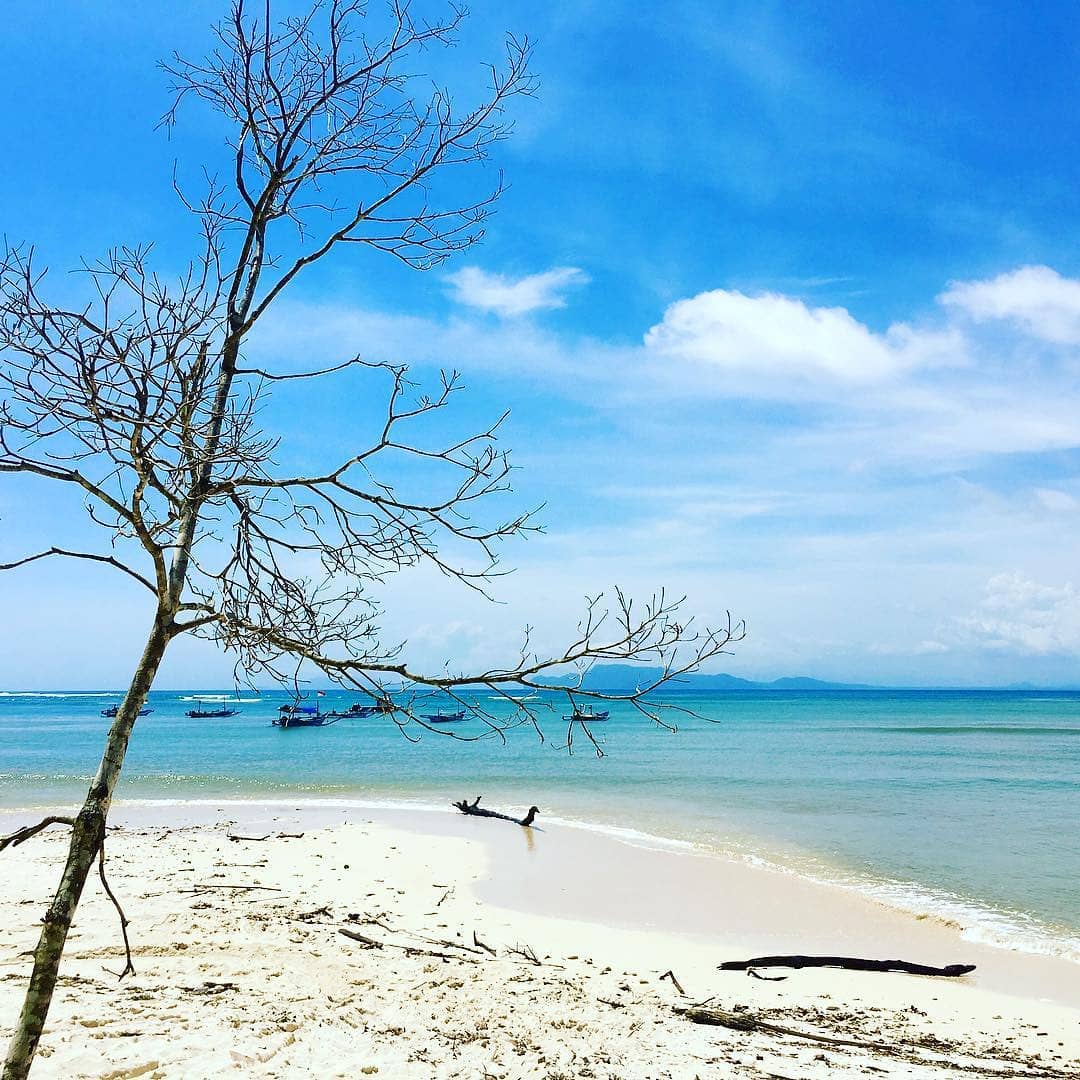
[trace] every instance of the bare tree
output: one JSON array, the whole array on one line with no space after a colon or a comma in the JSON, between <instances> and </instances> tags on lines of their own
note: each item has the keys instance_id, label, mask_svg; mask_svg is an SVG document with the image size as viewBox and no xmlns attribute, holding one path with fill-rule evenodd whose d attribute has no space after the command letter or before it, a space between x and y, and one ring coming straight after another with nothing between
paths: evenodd
<instances>
[{"instance_id":1,"label":"bare tree","mask_svg":"<svg viewBox=\"0 0 1080 1080\"><path fill-rule=\"evenodd\" d=\"M295 678L300 664L380 695L388 678L453 694L481 682L515 702L509 722L474 706L492 735L514 722L540 726L538 709L510 697L513 687L539 687L541 675L572 669L563 687L580 688L580 672L597 659L653 660L662 675L624 697L646 715L666 723L648 695L669 678L692 669L742 636L740 624L696 631L662 593L639 610L619 592L612 605L593 597L573 643L551 655L536 655L527 634L515 663L478 672L423 672L380 639L374 587L390 572L423 563L482 593L498 573L497 544L534 527L530 513L487 522L479 508L508 486L509 462L497 443L499 425L439 445L416 429L460 389L459 375L446 372L431 395L412 386L404 366L352 358L322 370L274 371L245 360L245 343L269 308L305 270L345 245L366 245L422 271L477 242L500 186L463 205L442 193L445 176L483 164L508 130L503 110L512 98L532 92L528 41L511 38L480 103L460 112L443 88L421 96L410 74L425 49L451 45L463 13L453 8L442 21L421 22L403 2L391 0L383 33L366 33L364 0L318 2L303 16L272 22L268 3L253 16L236 0L209 56L197 63L177 56L167 64L176 98L163 123L171 126L184 99L199 99L225 118L232 132L228 184L212 181L198 201L177 190L200 228L198 254L180 276L158 276L147 247L117 249L85 269L86 305L55 306L31 248L6 248L0 260L0 471L47 479L78 496L102 540L100 551L51 547L0 565L6 571L47 557L84 560L114 569L150 595L146 645L109 731L100 765L77 816L50 818L1 841L0 850L58 822L71 828L70 848L54 900L45 914L26 997L3 1070L5 1080L27 1076L48 1012L66 939L87 876L97 859L103 883L106 820L135 721L170 643L185 633L208 637L236 656L238 677ZM268 389L362 368L386 402L385 416L368 444L330 470L313 475L282 475L276 462L277 439L259 428L260 402ZM402 460L418 465L415 483L400 479ZM422 723L410 707L397 722Z\"/></svg>"}]
</instances>

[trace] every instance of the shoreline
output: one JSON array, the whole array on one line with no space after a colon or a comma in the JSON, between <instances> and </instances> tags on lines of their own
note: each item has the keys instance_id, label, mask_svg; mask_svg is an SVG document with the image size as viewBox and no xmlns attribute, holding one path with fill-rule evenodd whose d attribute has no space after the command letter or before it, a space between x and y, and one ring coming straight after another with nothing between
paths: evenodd
<instances>
[{"instance_id":1,"label":"shoreline","mask_svg":"<svg viewBox=\"0 0 1080 1080\"><path fill-rule=\"evenodd\" d=\"M491 741L466 745L435 736L407 745L390 722L341 723L307 739L298 755L295 740L270 732L267 701L218 726L185 719L186 699L204 694L160 692L153 715L139 724L120 794L133 799L192 797L206 801L339 799L352 804L422 801L444 809L450 799L482 792L490 805L511 805L524 798L570 823L648 846L675 840L877 899L903 910L959 922L972 940L994 940L1003 947L1080 959L1080 909L1071 882L1080 871L1080 850L1059 827L1075 813L1077 743L1055 735L1075 724L1072 706L962 702L939 694L928 704L904 694L884 704L861 700L847 706L817 706L808 693L784 704L764 695L730 709L716 694L699 707L723 725L686 723L672 739L616 709L600 734L608 744L605 762L537 741L526 731L501 745ZM13 738L7 771L0 771L0 802L50 804L81 801L100 750L99 705L45 703L14 706L3 734ZM349 695L326 698L327 706L342 707Z\"/></svg>"},{"instance_id":2,"label":"shoreline","mask_svg":"<svg viewBox=\"0 0 1080 1080\"><path fill-rule=\"evenodd\" d=\"M967 926L933 911L912 910L860 888L815 878L788 868L633 829L539 817L533 830L458 813L447 804L308 796L304 798L162 799L117 800L109 819L127 829L219 827L224 820L243 830L285 826L326 831L361 819L420 837L473 842L482 850L489 871L474 882L474 891L482 901L510 912L645 932L670 931L656 912L677 910L678 934L732 950L724 959L744 959L752 955L800 954L890 956L935 966L958 962L978 964L970 982L987 989L1080 1008L1080 960L969 935ZM48 807L17 811L0 809L0 834L49 812L62 812L66 808Z\"/></svg>"},{"instance_id":3,"label":"shoreline","mask_svg":"<svg viewBox=\"0 0 1080 1080\"><path fill-rule=\"evenodd\" d=\"M909 920L956 928L965 947L1063 962L1080 969L1080 933L1068 927L1057 927L1026 913L996 909L976 901L954 896L917 883L862 880L836 866L834 876L748 850L730 850L684 838L662 835L634 827L541 814L537 821L539 830L566 830L573 836L582 834L644 852L667 853L731 867L737 876L770 878L782 892L786 883L804 894L808 890L865 909L867 904ZM298 792L286 795L231 794L220 797L138 797L115 800L111 820L126 819L137 825L156 820L201 824L217 821L223 811L236 811L242 819L264 820L268 815L302 815L318 827L331 826L354 814L397 815L413 831L425 832L444 814L455 820L464 817L452 810L449 796L445 802L403 798L386 798ZM38 805L0 808L0 834L10 831L7 823L71 810L70 805L46 800Z\"/></svg>"},{"instance_id":4,"label":"shoreline","mask_svg":"<svg viewBox=\"0 0 1080 1080\"><path fill-rule=\"evenodd\" d=\"M943 942L959 943L956 932L861 902L838 909L834 897L703 855L653 851L555 824L533 831L493 819L395 810L301 809L253 803L203 808L182 823L171 804L141 817L118 805L107 858L110 881L129 917L137 975L116 983L124 959L115 915L96 880L89 885L69 942L54 1010L35 1077L342 1076L551 1078L824 1077L877 1073L927 1077L953 1075L957 1060L973 1075L1077 1075L1080 1070L1080 966L1026 955L985 960L973 978L949 979L818 969L767 972L773 982L715 970L718 962L783 950L784 934L836 931L832 944L871 946L887 926L901 958L941 963L971 960L971 945L940 956ZM0 882L0 1038L5 1037L19 1005L38 917L53 888L67 833L57 828L3 854L8 873ZM859 1047L689 1024L674 1008L710 997L720 1007Z\"/></svg>"},{"instance_id":5,"label":"shoreline","mask_svg":"<svg viewBox=\"0 0 1080 1080\"><path fill-rule=\"evenodd\" d=\"M667 852L730 864L738 875L763 873L783 887L783 879L792 879L793 888L823 890L856 904L871 904L907 918L958 928L965 946L1049 959L1080 965L1080 930L1053 925L1032 914L1001 909L913 882L859 879L854 872L835 865L833 875L795 860L789 861L752 851L754 837L746 837L747 850L730 850L685 838L657 834L635 827L547 815L542 811L537 823L541 831L552 828L589 835L648 852ZM324 825L337 824L343 815L366 813L417 816L410 827L422 832L442 814L460 818L451 808L449 795L444 802L404 798L351 796L341 793L323 795L300 791L287 794L229 794L218 797L141 796L115 800L113 814L129 815L132 822L161 818L196 823L215 820L218 810L233 810L242 815L302 814ZM70 810L70 806L45 800L36 806L0 807L0 833L8 831L4 822Z\"/></svg>"}]
</instances>

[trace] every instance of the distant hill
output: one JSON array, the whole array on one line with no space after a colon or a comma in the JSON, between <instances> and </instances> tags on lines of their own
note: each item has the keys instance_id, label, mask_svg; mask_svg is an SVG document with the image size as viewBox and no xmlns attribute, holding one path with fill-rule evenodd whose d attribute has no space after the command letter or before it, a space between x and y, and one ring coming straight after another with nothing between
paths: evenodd
<instances>
[{"instance_id":1,"label":"distant hill","mask_svg":"<svg viewBox=\"0 0 1080 1080\"><path fill-rule=\"evenodd\" d=\"M875 689L868 684L846 683L834 683L803 676L777 678L769 683L755 684L762 688L782 690L826 690L849 689Z\"/></svg>"},{"instance_id":2,"label":"distant hill","mask_svg":"<svg viewBox=\"0 0 1080 1080\"><path fill-rule=\"evenodd\" d=\"M701 691L744 690L816 690L869 689L866 684L832 683L804 676L784 677L768 682L758 682L724 673L697 673L682 676L668 684L668 688ZM654 681L662 674L660 667L644 667L627 664L606 664L593 667L582 681L582 689L601 691L605 690L625 692ZM565 677L543 676L536 681L557 684Z\"/></svg>"}]
</instances>

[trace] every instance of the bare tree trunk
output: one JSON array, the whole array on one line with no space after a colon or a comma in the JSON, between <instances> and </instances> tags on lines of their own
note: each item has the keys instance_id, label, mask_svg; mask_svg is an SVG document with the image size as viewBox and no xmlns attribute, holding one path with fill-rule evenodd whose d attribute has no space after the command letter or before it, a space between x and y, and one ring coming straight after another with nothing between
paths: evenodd
<instances>
[{"instance_id":1,"label":"bare tree trunk","mask_svg":"<svg viewBox=\"0 0 1080 1080\"><path fill-rule=\"evenodd\" d=\"M145 701L169 641L169 617L159 609L142 657L125 698L110 729L104 753L96 775L74 824L66 864L54 899L44 917L42 930L34 956L34 966L21 1013L4 1062L2 1080L24 1080L28 1075L49 1010L68 933L87 878L102 843L108 813L136 718Z\"/></svg>"},{"instance_id":2,"label":"bare tree trunk","mask_svg":"<svg viewBox=\"0 0 1080 1080\"><path fill-rule=\"evenodd\" d=\"M67 860L56 895L44 917L42 931L35 951L33 972L0 1080L26 1080L48 1015L67 938L85 883L103 840L108 812L137 716L146 699L168 645L175 616L186 580L191 550L206 488L211 477L236 364L238 341L235 331L224 346L204 455L188 497L188 507L181 520L169 576L160 593L155 620L137 670L110 730L98 771L74 825Z\"/></svg>"}]
</instances>

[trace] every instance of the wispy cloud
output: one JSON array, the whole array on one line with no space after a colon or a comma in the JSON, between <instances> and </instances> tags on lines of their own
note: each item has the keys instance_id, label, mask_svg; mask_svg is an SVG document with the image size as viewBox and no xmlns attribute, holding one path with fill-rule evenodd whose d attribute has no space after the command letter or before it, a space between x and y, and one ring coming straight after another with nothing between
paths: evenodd
<instances>
[{"instance_id":1,"label":"wispy cloud","mask_svg":"<svg viewBox=\"0 0 1080 1080\"><path fill-rule=\"evenodd\" d=\"M1036 488L1033 493L1036 500L1041 507L1054 513L1074 513L1080 510L1080 500L1067 492L1050 488Z\"/></svg>"},{"instance_id":2,"label":"wispy cloud","mask_svg":"<svg viewBox=\"0 0 1080 1080\"><path fill-rule=\"evenodd\" d=\"M544 272L516 278L494 273L473 266L464 268L446 277L453 299L466 306L507 318L517 317L536 311L562 308L566 306L565 293L571 288L588 284L589 278L581 269L573 267L558 267Z\"/></svg>"}]
</instances>

